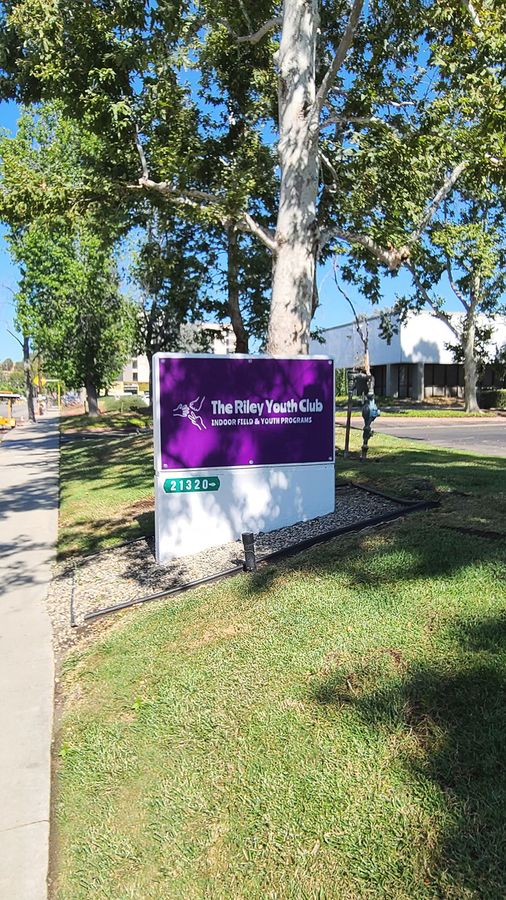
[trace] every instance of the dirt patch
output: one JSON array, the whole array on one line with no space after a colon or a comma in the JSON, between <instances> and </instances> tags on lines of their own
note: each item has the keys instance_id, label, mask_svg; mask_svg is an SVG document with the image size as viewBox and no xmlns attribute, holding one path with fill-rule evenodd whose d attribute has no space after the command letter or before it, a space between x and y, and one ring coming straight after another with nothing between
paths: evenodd
<instances>
[{"instance_id":1,"label":"dirt patch","mask_svg":"<svg viewBox=\"0 0 506 900\"><path fill-rule=\"evenodd\" d=\"M187 644L188 650L195 650L213 643L217 643L223 640L227 640L232 639L240 635L250 632L250 628L245 624L230 624L224 625L217 622L214 626L207 628L200 637L194 639ZM182 636L184 638L184 632Z\"/></svg>"},{"instance_id":2,"label":"dirt patch","mask_svg":"<svg viewBox=\"0 0 506 900\"><path fill-rule=\"evenodd\" d=\"M125 515L127 515L132 518L140 514L148 512L154 512L154 497L149 497L137 501L127 507L121 518L124 519Z\"/></svg>"}]
</instances>

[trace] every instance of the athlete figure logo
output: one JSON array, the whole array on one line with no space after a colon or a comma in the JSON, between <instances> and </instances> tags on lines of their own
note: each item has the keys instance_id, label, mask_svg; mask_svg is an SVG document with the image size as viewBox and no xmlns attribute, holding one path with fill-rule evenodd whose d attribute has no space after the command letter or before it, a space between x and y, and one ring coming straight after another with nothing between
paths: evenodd
<instances>
[{"instance_id":1,"label":"athlete figure logo","mask_svg":"<svg viewBox=\"0 0 506 900\"><path fill-rule=\"evenodd\" d=\"M173 411L173 414L180 417L188 418L193 425L197 427L199 431L203 430L207 430L202 417L196 414L201 410L205 397L202 397L199 403L199 396L195 400L188 404L184 404L180 403Z\"/></svg>"}]
</instances>

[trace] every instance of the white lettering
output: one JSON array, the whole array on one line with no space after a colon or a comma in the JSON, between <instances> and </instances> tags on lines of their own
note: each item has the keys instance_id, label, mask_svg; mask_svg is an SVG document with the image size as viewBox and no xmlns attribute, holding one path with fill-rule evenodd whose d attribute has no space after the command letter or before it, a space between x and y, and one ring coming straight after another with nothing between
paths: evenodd
<instances>
[{"instance_id":1,"label":"white lettering","mask_svg":"<svg viewBox=\"0 0 506 900\"><path fill-rule=\"evenodd\" d=\"M318 413L323 411L323 406L322 402L318 399L312 401L307 398L300 400L299 407L300 412L318 412Z\"/></svg>"},{"instance_id":2,"label":"white lettering","mask_svg":"<svg viewBox=\"0 0 506 900\"><path fill-rule=\"evenodd\" d=\"M233 405L230 403L224 403L219 400L212 400L211 402L213 415L229 415L233 413Z\"/></svg>"}]
</instances>

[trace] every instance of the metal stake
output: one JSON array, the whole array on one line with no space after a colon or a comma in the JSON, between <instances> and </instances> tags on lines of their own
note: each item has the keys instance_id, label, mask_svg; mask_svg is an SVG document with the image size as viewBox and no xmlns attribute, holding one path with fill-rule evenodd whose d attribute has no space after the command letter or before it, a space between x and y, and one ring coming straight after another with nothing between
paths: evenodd
<instances>
[{"instance_id":1,"label":"metal stake","mask_svg":"<svg viewBox=\"0 0 506 900\"><path fill-rule=\"evenodd\" d=\"M257 570L256 557L255 552L254 537L253 533L242 533L242 539L245 555L244 570L247 572L256 572Z\"/></svg>"}]
</instances>

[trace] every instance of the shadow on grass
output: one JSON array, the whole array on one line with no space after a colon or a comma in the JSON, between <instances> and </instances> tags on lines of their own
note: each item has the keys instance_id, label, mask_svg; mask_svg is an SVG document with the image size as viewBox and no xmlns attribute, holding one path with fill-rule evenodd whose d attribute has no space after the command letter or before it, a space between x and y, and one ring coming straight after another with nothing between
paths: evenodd
<instances>
[{"instance_id":1,"label":"shadow on grass","mask_svg":"<svg viewBox=\"0 0 506 900\"><path fill-rule=\"evenodd\" d=\"M146 512L134 516L127 521L123 520L115 522L110 519L96 519L92 523L78 522L67 528L58 545L58 560L89 556L129 541L145 538L151 538L154 534L154 512Z\"/></svg>"},{"instance_id":2,"label":"shadow on grass","mask_svg":"<svg viewBox=\"0 0 506 900\"><path fill-rule=\"evenodd\" d=\"M336 456L336 474L359 481L371 481L405 494L413 493L420 479L428 479L436 490L481 494L493 494L506 491L506 459L499 457L483 457L454 450L440 449L424 445L410 446L411 439L405 440L377 434L371 442L367 460L363 461L353 457L346 459ZM338 447L344 443L344 430L338 429L336 437Z\"/></svg>"},{"instance_id":3,"label":"shadow on grass","mask_svg":"<svg viewBox=\"0 0 506 900\"><path fill-rule=\"evenodd\" d=\"M443 836L434 856L432 878L452 889L436 896L506 897L506 767L504 763L506 740L506 615L479 620L458 620L452 630L458 649L450 660L441 659L432 664L416 664L400 677L398 673L370 666L352 671L341 666L312 685L312 701L318 705L341 708L345 702L357 710L365 723L394 735L403 735L401 757L410 774L410 783L423 789L423 781L430 779L439 789L454 824ZM375 679L376 689L370 689Z\"/></svg>"},{"instance_id":4,"label":"shadow on grass","mask_svg":"<svg viewBox=\"0 0 506 900\"><path fill-rule=\"evenodd\" d=\"M504 545L504 537L493 533L488 537L479 537L474 534L465 534L444 525L439 509L423 513L414 512L408 519L364 532L344 535L314 547L248 578L247 591L253 594L268 590L275 579L301 576L311 579L312 575L331 576L351 587L367 591L391 585L393 590L404 582L418 583L421 591L425 582L439 581L444 592L444 580L460 576L462 571L487 566L495 573L498 583L506 577Z\"/></svg>"},{"instance_id":5,"label":"shadow on grass","mask_svg":"<svg viewBox=\"0 0 506 900\"><path fill-rule=\"evenodd\" d=\"M61 521L59 551L60 558L71 555L90 554L109 545L152 534L154 525L152 508L153 476L152 442L148 436L139 437L97 438L92 441L63 445L61 461Z\"/></svg>"}]
</instances>

